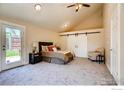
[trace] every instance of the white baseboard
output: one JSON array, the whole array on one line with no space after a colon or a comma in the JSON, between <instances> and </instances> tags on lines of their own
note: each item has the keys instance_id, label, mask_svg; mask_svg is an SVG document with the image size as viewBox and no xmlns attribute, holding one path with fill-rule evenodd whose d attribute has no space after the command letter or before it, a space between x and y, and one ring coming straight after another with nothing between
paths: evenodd
<instances>
[{"instance_id":1,"label":"white baseboard","mask_svg":"<svg viewBox=\"0 0 124 93\"><path fill-rule=\"evenodd\" d=\"M113 76L111 70L111 69L107 63L106 65L107 67L113 77L116 78ZM120 86L120 82L118 80L120 79L116 80L116 79L115 80L118 86L119 84Z\"/></svg>"}]
</instances>

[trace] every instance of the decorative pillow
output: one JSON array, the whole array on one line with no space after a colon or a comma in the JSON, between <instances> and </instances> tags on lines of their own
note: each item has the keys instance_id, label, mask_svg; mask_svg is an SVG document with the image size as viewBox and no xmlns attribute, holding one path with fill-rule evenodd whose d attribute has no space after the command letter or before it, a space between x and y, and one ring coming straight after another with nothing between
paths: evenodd
<instances>
[{"instance_id":1,"label":"decorative pillow","mask_svg":"<svg viewBox=\"0 0 124 93\"><path fill-rule=\"evenodd\" d=\"M46 52L47 50L48 52L47 46L42 46L42 51Z\"/></svg>"},{"instance_id":2,"label":"decorative pillow","mask_svg":"<svg viewBox=\"0 0 124 93\"><path fill-rule=\"evenodd\" d=\"M57 52L57 48L55 47L53 47L53 51L56 52Z\"/></svg>"},{"instance_id":3,"label":"decorative pillow","mask_svg":"<svg viewBox=\"0 0 124 93\"><path fill-rule=\"evenodd\" d=\"M42 51L46 51L46 50L45 46L42 46Z\"/></svg>"},{"instance_id":4,"label":"decorative pillow","mask_svg":"<svg viewBox=\"0 0 124 93\"><path fill-rule=\"evenodd\" d=\"M53 46L52 45L47 47L48 49L48 51L53 51Z\"/></svg>"},{"instance_id":5,"label":"decorative pillow","mask_svg":"<svg viewBox=\"0 0 124 93\"><path fill-rule=\"evenodd\" d=\"M46 46L46 50L48 53L49 49L48 51L48 46Z\"/></svg>"}]
</instances>

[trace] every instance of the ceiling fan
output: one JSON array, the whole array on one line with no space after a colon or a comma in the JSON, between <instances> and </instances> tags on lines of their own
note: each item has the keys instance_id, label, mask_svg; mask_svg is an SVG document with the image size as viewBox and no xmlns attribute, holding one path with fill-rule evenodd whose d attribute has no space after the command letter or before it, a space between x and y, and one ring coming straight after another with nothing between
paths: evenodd
<instances>
[{"instance_id":1,"label":"ceiling fan","mask_svg":"<svg viewBox=\"0 0 124 93\"><path fill-rule=\"evenodd\" d=\"M88 4L80 3L77 3L67 6L67 8L74 7L76 8L75 12L78 12L80 8L81 9L83 7L90 7L90 5Z\"/></svg>"}]
</instances>

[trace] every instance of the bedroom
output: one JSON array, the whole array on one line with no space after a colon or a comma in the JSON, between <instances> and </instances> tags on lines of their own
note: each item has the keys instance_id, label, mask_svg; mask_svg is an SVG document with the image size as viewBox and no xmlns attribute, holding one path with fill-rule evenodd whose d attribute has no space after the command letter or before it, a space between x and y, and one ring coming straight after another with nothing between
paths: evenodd
<instances>
[{"instance_id":1,"label":"bedroom","mask_svg":"<svg viewBox=\"0 0 124 93\"><path fill-rule=\"evenodd\" d=\"M111 67L110 54L110 37L111 23L110 25L111 19L111 14L115 15L112 9L115 8L120 9L120 4L93 4L89 3L90 7L81 7L76 13L75 7L66 8L72 4L68 3L43 3L38 4L38 10L35 9L36 4L8 4L0 3L0 28L2 29L0 32L1 34L0 39L2 42L0 43L1 47L0 49L1 53L0 60L1 63L0 68L1 73L0 78L0 85L123 85L123 70L121 67L121 62L117 64L111 64L118 67ZM29 53L32 53L35 49L38 53L40 48L39 46L39 42L45 42L49 44L51 42L63 51L71 51L72 56L78 56L73 59L69 60L67 64L54 64L56 59L56 63L61 61L57 59L46 58L39 63L33 64L29 64ZM9 62L7 58L11 53L7 55L6 47L12 49L8 43L10 39L5 38L11 30L15 30L10 33L13 34L17 33L15 41L18 41L21 47L16 46L16 44L12 44L15 49L20 53L19 58L17 59L17 55L12 61L14 60L19 60L19 62L10 62L11 58L10 57ZM101 47L105 49L105 54L103 59L106 58L105 65L102 61L99 65L99 62L93 62L87 58L90 51L95 51L96 49ZM112 72L118 72L119 75L117 76ZM61 58L65 58L65 55L59 55ZM42 78L37 77L37 75L41 75ZM58 54L54 54L55 58ZM44 62L45 59L49 62ZM52 61L52 59L53 63L47 63ZM86 77L82 79L83 76L87 76ZM16 66L18 68L12 68ZM80 41L83 40L83 43ZM119 29L115 27L115 29ZM8 31L7 33L7 29L9 29ZM20 40L17 38L21 38ZM79 58L84 57L86 58ZM24 79L21 81L19 80ZM112 24L115 25L117 24ZM53 53L52 56L53 58ZM49 78L54 78L52 79Z\"/></svg>"}]
</instances>

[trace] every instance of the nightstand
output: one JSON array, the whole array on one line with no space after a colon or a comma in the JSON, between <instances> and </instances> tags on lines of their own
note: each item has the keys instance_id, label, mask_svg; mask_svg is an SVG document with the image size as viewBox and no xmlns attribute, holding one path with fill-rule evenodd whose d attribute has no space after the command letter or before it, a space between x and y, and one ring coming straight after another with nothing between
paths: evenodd
<instances>
[{"instance_id":1,"label":"nightstand","mask_svg":"<svg viewBox=\"0 0 124 93\"><path fill-rule=\"evenodd\" d=\"M101 55L99 55L96 57L96 61L100 63L99 64L102 62L104 62L105 65L105 56Z\"/></svg>"},{"instance_id":2,"label":"nightstand","mask_svg":"<svg viewBox=\"0 0 124 93\"><path fill-rule=\"evenodd\" d=\"M40 53L29 53L29 62L30 64L34 64L42 61L42 57Z\"/></svg>"}]
</instances>

